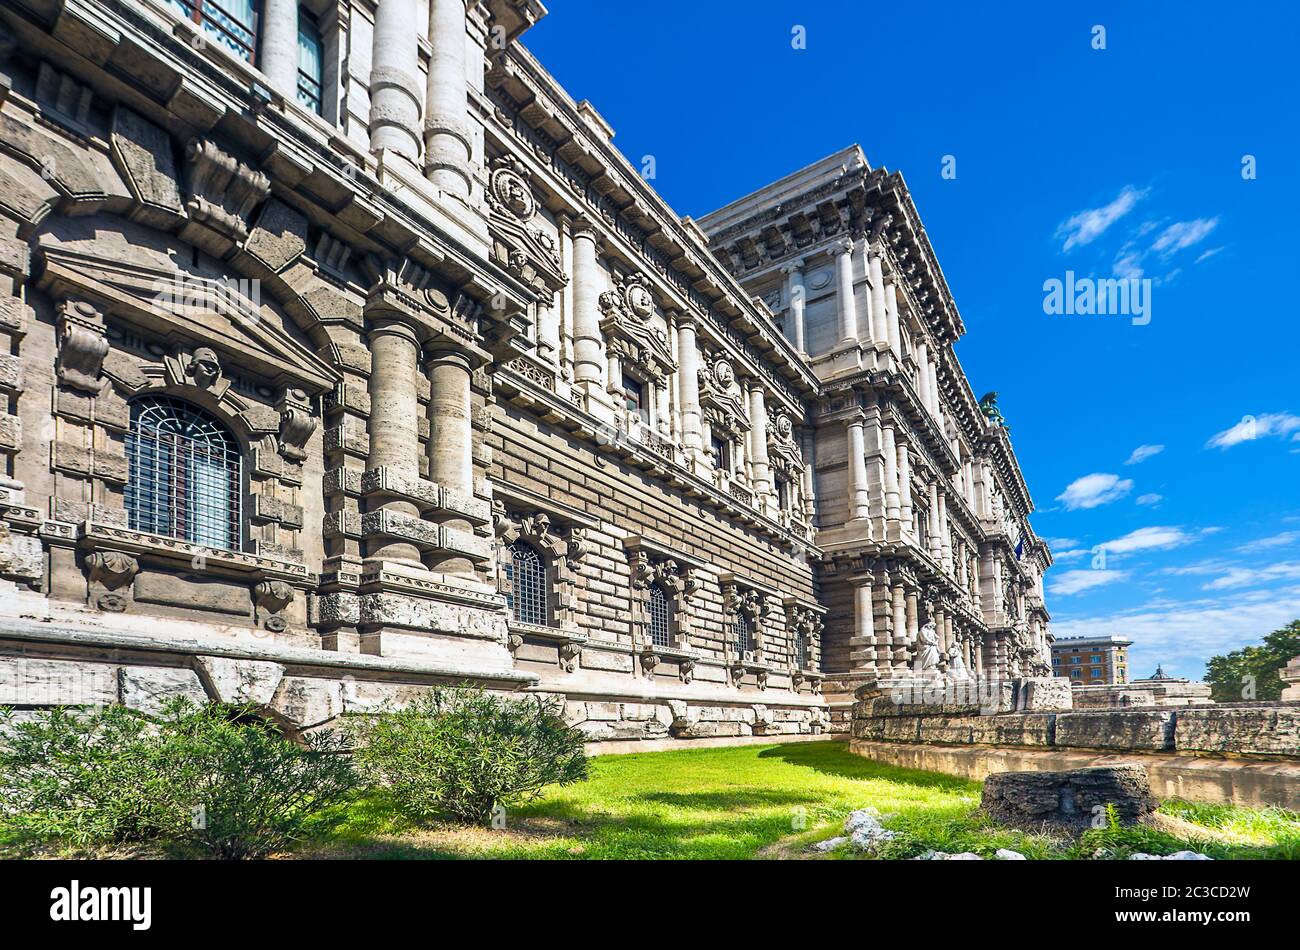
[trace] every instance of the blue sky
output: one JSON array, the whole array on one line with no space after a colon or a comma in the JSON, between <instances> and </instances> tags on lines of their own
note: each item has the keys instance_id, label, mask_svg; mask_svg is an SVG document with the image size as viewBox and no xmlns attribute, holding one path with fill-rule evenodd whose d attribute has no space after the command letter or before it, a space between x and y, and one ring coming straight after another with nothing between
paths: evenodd
<instances>
[{"instance_id":1,"label":"blue sky","mask_svg":"<svg viewBox=\"0 0 1300 950\"><path fill-rule=\"evenodd\" d=\"M653 154L657 188L678 213L698 216L852 142L861 143L871 163L904 173L969 331L956 348L977 394L996 389L1038 511L1033 523L1058 554L1046 586L1056 635L1114 633L1131 637L1134 675L1146 675L1161 661L1170 672L1200 678L1207 657L1257 640L1300 614L1300 399L1295 227L1300 217L1300 120L1293 55L1300 35L1300 14L1291 3L1017 3L705 2L604 3L550 0L551 12L524 40L576 99L589 98L616 130L615 142L636 166ZM1078 276L1150 279L1151 321L1138 326L1127 316L1047 315L1043 282ZM792 49L793 27L805 28L806 49ZM955 158L956 178L941 177L945 155ZM1094 26L1105 27L1105 49L1093 49ZM1254 156L1255 178L1243 178L1243 156Z\"/></svg>"}]
</instances>

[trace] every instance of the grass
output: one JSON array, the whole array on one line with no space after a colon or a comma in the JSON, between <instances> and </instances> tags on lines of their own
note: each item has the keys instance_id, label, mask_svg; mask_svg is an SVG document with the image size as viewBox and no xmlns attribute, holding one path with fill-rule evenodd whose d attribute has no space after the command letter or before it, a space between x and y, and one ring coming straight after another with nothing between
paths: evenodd
<instances>
[{"instance_id":1,"label":"grass","mask_svg":"<svg viewBox=\"0 0 1300 950\"><path fill-rule=\"evenodd\" d=\"M881 858L906 859L933 848L951 853L972 851L990 859L998 848L1014 849L1032 859L1123 858L1136 851L1165 854L1190 848L1218 858L1300 858L1300 813L1175 801L1165 802L1153 826L1094 829L1075 842L998 827L978 811L980 783L880 764L850 753L842 743L820 742L673 751L593 758L590 780L568 787L547 789L541 798L512 811L503 830L449 825L420 829L403 821L382 792L367 792L329 817L339 822L328 830L323 822L311 842L284 857L415 859L707 859L808 858L807 845L840 834L845 815L855 808L874 806L897 837L881 849ZM836 861L856 857L846 848L825 857ZM9 846L0 827L0 855ZM117 856L145 857L138 851Z\"/></svg>"},{"instance_id":2,"label":"grass","mask_svg":"<svg viewBox=\"0 0 1300 950\"><path fill-rule=\"evenodd\" d=\"M1220 858L1300 858L1300 816L1281 811L1167 802L1158 827L1093 830L1076 842L999 827L978 811L980 783L877 763L850 753L842 743L821 742L688 750L594 758L588 782L548 790L543 797L510 813L505 830L452 827L414 829L397 818L382 795L371 793L349 808L341 826L304 856L415 859L466 858L547 859L731 859L808 857L807 845L840 834L844 817L855 808L874 806L898 837L880 851L881 858L906 859L930 849L952 852L972 851L990 859L999 848L1013 849L1032 859L1087 859L1099 853L1120 859L1135 851L1165 854L1190 848ZM828 857L843 860L853 855L844 848Z\"/></svg>"}]
</instances>

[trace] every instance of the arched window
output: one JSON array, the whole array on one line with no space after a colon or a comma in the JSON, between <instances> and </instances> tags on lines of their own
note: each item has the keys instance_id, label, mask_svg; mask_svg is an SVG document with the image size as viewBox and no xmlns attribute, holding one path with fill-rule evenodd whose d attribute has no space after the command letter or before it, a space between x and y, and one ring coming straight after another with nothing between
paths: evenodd
<instances>
[{"instance_id":1,"label":"arched window","mask_svg":"<svg viewBox=\"0 0 1300 950\"><path fill-rule=\"evenodd\" d=\"M548 623L549 588L545 564L537 550L524 541L516 541L510 546L511 560L511 584L510 605L513 618L522 623L544 626Z\"/></svg>"},{"instance_id":2,"label":"arched window","mask_svg":"<svg viewBox=\"0 0 1300 950\"><path fill-rule=\"evenodd\" d=\"M131 529L167 536L206 546L234 550L242 548L242 462L237 443L220 422L208 412L169 396L151 396L132 401L127 446L129 469L125 500Z\"/></svg>"},{"instance_id":3,"label":"arched window","mask_svg":"<svg viewBox=\"0 0 1300 950\"><path fill-rule=\"evenodd\" d=\"M671 646L671 611L668 596L659 584L652 584L649 589L649 622L651 639L653 646L666 647Z\"/></svg>"},{"instance_id":4,"label":"arched window","mask_svg":"<svg viewBox=\"0 0 1300 950\"><path fill-rule=\"evenodd\" d=\"M732 626L735 649L739 655L754 651L755 641L755 630L753 621L742 612L738 612Z\"/></svg>"}]
</instances>

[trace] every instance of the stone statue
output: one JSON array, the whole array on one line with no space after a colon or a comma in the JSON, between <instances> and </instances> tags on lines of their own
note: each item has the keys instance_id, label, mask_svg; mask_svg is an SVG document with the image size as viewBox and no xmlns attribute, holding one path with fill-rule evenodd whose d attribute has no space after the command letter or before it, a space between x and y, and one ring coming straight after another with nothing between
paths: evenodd
<instances>
[{"instance_id":1,"label":"stone statue","mask_svg":"<svg viewBox=\"0 0 1300 950\"><path fill-rule=\"evenodd\" d=\"M962 647L959 643L953 643L948 650L948 674L953 680L962 681L970 678L969 670L966 665Z\"/></svg>"},{"instance_id":2,"label":"stone statue","mask_svg":"<svg viewBox=\"0 0 1300 950\"><path fill-rule=\"evenodd\" d=\"M189 371L197 385L206 389L211 387L221 378L222 372L219 360L215 351L207 347L200 347L195 350L189 365Z\"/></svg>"},{"instance_id":3,"label":"stone statue","mask_svg":"<svg viewBox=\"0 0 1300 950\"><path fill-rule=\"evenodd\" d=\"M919 632L916 652L915 671L919 673L929 673L938 671L940 662L937 629L932 619L924 625Z\"/></svg>"},{"instance_id":4,"label":"stone statue","mask_svg":"<svg viewBox=\"0 0 1300 950\"><path fill-rule=\"evenodd\" d=\"M989 422L1009 432L1009 428L997 404L998 394L995 390L984 395L979 401L979 407Z\"/></svg>"}]
</instances>

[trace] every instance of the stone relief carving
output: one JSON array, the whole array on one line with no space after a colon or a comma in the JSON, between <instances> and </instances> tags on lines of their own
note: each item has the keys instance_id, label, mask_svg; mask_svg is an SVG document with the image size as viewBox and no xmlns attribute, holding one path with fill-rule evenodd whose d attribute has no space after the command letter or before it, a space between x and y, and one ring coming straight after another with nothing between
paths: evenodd
<instances>
[{"instance_id":1,"label":"stone relief carving","mask_svg":"<svg viewBox=\"0 0 1300 950\"><path fill-rule=\"evenodd\" d=\"M608 351L658 385L662 385L677 366L664 330L651 322L655 309L654 300L642 275L616 276L614 289L600 294L598 303L602 314L601 328L607 339Z\"/></svg>"},{"instance_id":2,"label":"stone relief carving","mask_svg":"<svg viewBox=\"0 0 1300 950\"><path fill-rule=\"evenodd\" d=\"M253 209L270 194L270 181L267 175L248 166L227 153L210 140L194 139L186 147L186 159L189 166L189 197L185 206L191 218L232 240L241 241L248 236L247 220Z\"/></svg>"},{"instance_id":3,"label":"stone relief carving","mask_svg":"<svg viewBox=\"0 0 1300 950\"><path fill-rule=\"evenodd\" d=\"M299 389L287 388L282 392L277 408L280 422L278 443L281 456L291 463L300 464L306 459L305 445L317 427L317 421L313 414L305 392Z\"/></svg>"},{"instance_id":4,"label":"stone relief carving","mask_svg":"<svg viewBox=\"0 0 1300 950\"><path fill-rule=\"evenodd\" d=\"M86 559L88 574L88 603L97 609L108 612L124 612L132 605L131 585L140 568L137 558L125 553L116 551L96 551L89 554Z\"/></svg>"},{"instance_id":5,"label":"stone relief carving","mask_svg":"<svg viewBox=\"0 0 1300 950\"><path fill-rule=\"evenodd\" d=\"M106 337L103 317L95 307L88 302L76 300L65 300L61 308L59 318L59 347L56 370L60 384L90 394L97 394L101 387L100 376L104 359L111 347Z\"/></svg>"},{"instance_id":6,"label":"stone relief carving","mask_svg":"<svg viewBox=\"0 0 1300 950\"><path fill-rule=\"evenodd\" d=\"M727 438L742 438L751 428L747 407L736 380L734 369L728 360L718 356L699 370L699 388L701 411L715 433Z\"/></svg>"},{"instance_id":7,"label":"stone relief carving","mask_svg":"<svg viewBox=\"0 0 1300 950\"><path fill-rule=\"evenodd\" d=\"M562 272L559 251L555 239L544 230L532 224L539 210L526 165L513 155L493 159L486 196L489 209L489 225L493 240L493 258L533 290L545 306L551 305L557 292L567 284L569 278Z\"/></svg>"},{"instance_id":8,"label":"stone relief carving","mask_svg":"<svg viewBox=\"0 0 1300 950\"><path fill-rule=\"evenodd\" d=\"M523 541L537 550L544 557L551 590L550 619L555 630L577 634L577 588L580 567L592 547L581 526L557 526L547 512L519 513L509 511L503 502L498 499L493 501L492 514L493 529L498 541L498 585L500 594L510 594L507 567L510 556L509 548L517 541ZM559 655L560 667L568 672L576 671L581 655L581 638L560 643ZM517 629L511 632L510 643L513 651L523 644L523 634Z\"/></svg>"},{"instance_id":9,"label":"stone relief carving","mask_svg":"<svg viewBox=\"0 0 1300 950\"><path fill-rule=\"evenodd\" d=\"M281 580L263 580L253 587L253 597L259 624L273 633L283 632L287 627L287 622L281 612L293 601L295 591L291 585Z\"/></svg>"}]
</instances>

